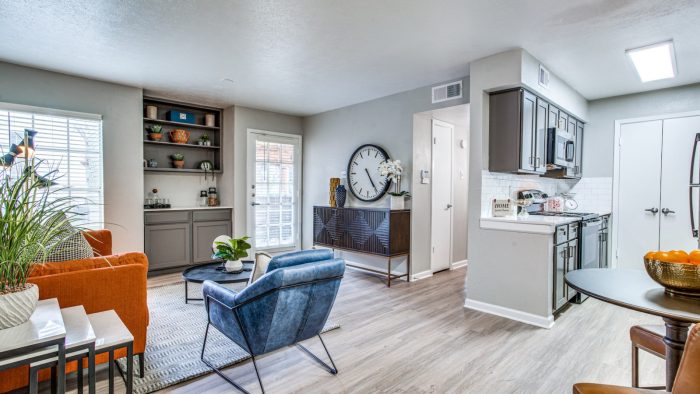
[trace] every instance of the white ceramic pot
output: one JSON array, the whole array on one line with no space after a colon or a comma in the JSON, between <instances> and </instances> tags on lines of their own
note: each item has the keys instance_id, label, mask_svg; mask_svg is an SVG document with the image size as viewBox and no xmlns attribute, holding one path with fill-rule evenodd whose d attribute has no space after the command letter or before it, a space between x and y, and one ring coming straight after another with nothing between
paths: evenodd
<instances>
[{"instance_id":1,"label":"white ceramic pot","mask_svg":"<svg viewBox=\"0 0 700 394\"><path fill-rule=\"evenodd\" d=\"M226 261L225 266L226 271L229 272L239 272L243 270L243 264L241 260L237 260L235 261Z\"/></svg>"},{"instance_id":2,"label":"white ceramic pot","mask_svg":"<svg viewBox=\"0 0 700 394\"><path fill-rule=\"evenodd\" d=\"M405 197L403 196L390 196L390 206L391 210L403 210L405 206Z\"/></svg>"},{"instance_id":3,"label":"white ceramic pot","mask_svg":"<svg viewBox=\"0 0 700 394\"><path fill-rule=\"evenodd\" d=\"M34 284L28 284L24 290L16 292L4 294L0 294L0 329L10 328L21 324L27 321L36 308L39 296L38 286Z\"/></svg>"}]
</instances>

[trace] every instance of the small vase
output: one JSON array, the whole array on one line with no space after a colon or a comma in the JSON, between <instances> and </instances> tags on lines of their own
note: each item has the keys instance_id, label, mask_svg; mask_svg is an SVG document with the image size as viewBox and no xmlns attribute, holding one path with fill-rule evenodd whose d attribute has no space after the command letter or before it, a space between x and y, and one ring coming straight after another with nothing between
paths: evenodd
<instances>
[{"instance_id":1,"label":"small vase","mask_svg":"<svg viewBox=\"0 0 700 394\"><path fill-rule=\"evenodd\" d=\"M243 268L243 264L241 260L238 260L234 261L226 261L225 266L226 271L230 273L237 273L242 272Z\"/></svg>"},{"instance_id":2,"label":"small vase","mask_svg":"<svg viewBox=\"0 0 700 394\"><path fill-rule=\"evenodd\" d=\"M344 207L346 201L347 191L344 185L339 185L336 187L335 194L335 198L336 206L342 208Z\"/></svg>"},{"instance_id":3,"label":"small vase","mask_svg":"<svg viewBox=\"0 0 700 394\"><path fill-rule=\"evenodd\" d=\"M394 195L390 196L390 209L393 210L403 210L405 206L405 200L404 196L392 196Z\"/></svg>"},{"instance_id":4,"label":"small vase","mask_svg":"<svg viewBox=\"0 0 700 394\"><path fill-rule=\"evenodd\" d=\"M28 284L24 290L0 295L0 329L4 329L20 325L28 320L36 308L39 296L39 290L37 285L33 284Z\"/></svg>"}]
</instances>

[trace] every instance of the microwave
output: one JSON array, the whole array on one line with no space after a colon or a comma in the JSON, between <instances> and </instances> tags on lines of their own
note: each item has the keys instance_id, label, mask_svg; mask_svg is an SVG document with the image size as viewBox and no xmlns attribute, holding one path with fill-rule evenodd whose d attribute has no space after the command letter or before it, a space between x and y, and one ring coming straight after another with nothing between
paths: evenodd
<instances>
[{"instance_id":1,"label":"microwave","mask_svg":"<svg viewBox=\"0 0 700 394\"><path fill-rule=\"evenodd\" d=\"M548 166L563 168L574 168L575 164L575 154L576 150L575 145L575 134L563 128L553 128L555 127L547 129L547 162Z\"/></svg>"}]
</instances>

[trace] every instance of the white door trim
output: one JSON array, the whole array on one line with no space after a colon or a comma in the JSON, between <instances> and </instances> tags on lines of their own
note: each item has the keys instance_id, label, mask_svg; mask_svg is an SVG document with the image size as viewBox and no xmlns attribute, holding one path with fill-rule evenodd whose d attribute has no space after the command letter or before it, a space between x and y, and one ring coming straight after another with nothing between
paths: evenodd
<instances>
[{"instance_id":1,"label":"white door trim","mask_svg":"<svg viewBox=\"0 0 700 394\"><path fill-rule=\"evenodd\" d=\"M450 201L453 206L450 210L450 228L449 253L450 259L448 268L452 265L453 250L454 202L454 181L453 177L454 173L454 132L455 126L452 124L432 117L431 120L431 141L434 137L433 130L433 125L437 124L450 129L450 154L451 158L450 167ZM431 260L430 262L431 272L436 272L434 266L432 249L434 244L433 239L433 220L432 209L433 189L434 183L431 181L430 188L430 205L431 209L430 220L430 252ZM431 144L431 178L434 179L435 173L435 168L434 141Z\"/></svg>"},{"instance_id":2,"label":"white door trim","mask_svg":"<svg viewBox=\"0 0 700 394\"><path fill-rule=\"evenodd\" d=\"M689 111L677 113L642 117L621 119L615 121L614 146L613 181L612 197L613 199L612 216L612 226L613 230L611 240L611 268L617 268L618 243L619 215L615 214L619 212L619 204L620 154L620 135L622 125L628 124L645 122L661 120L661 121L686 117L700 116L700 111Z\"/></svg>"},{"instance_id":3,"label":"white door trim","mask_svg":"<svg viewBox=\"0 0 700 394\"><path fill-rule=\"evenodd\" d=\"M287 247L279 248L266 248L265 251L272 252L279 252L299 249L301 246L301 238L302 220L301 211L303 203L302 200L302 176L303 164L302 160L303 148L301 135L284 133L264 130L247 128L246 155L246 181L245 185L246 201L246 231L252 238L254 235L254 220L250 207L253 202L250 190L251 181L254 179L254 174L255 168L253 159L255 150L254 147L255 135L270 136L289 139L299 146L298 153L295 159L295 165L298 176L295 177L295 185L297 204L295 211L296 217L296 232L295 247L291 248Z\"/></svg>"}]
</instances>

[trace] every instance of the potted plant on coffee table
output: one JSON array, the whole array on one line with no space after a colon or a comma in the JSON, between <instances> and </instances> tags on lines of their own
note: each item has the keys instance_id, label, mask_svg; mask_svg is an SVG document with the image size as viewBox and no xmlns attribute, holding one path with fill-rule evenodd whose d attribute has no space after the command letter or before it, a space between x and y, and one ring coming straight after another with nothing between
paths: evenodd
<instances>
[{"instance_id":1,"label":"potted plant on coffee table","mask_svg":"<svg viewBox=\"0 0 700 394\"><path fill-rule=\"evenodd\" d=\"M216 248L213 258L226 261L225 266L226 271L230 273L239 273L243 271L243 264L241 259L248 256L248 250L252 247L247 241L250 237L245 236L241 238L233 238L225 242L215 242Z\"/></svg>"},{"instance_id":2,"label":"potted plant on coffee table","mask_svg":"<svg viewBox=\"0 0 700 394\"><path fill-rule=\"evenodd\" d=\"M32 171L27 171L17 165L12 165L0 170L0 330L16 326L27 321L35 309L39 295L38 286L27 281L35 264L42 264L56 247L80 230L74 227L70 232L70 221L81 215L76 210L83 204L76 204L67 195L63 189L46 188L46 183ZM55 171L47 175L55 179Z\"/></svg>"},{"instance_id":3,"label":"potted plant on coffee table","mask_svg":"<svg viewBox=\"0 0 700 394\"><path fill-rule=\"evenodd\" d=\"M175 153L170 156L171 159L174 167L180 169L184 168L185 163L184 159L185 159L184 155L180 153Z\"/></svg>"}]
</instances>

